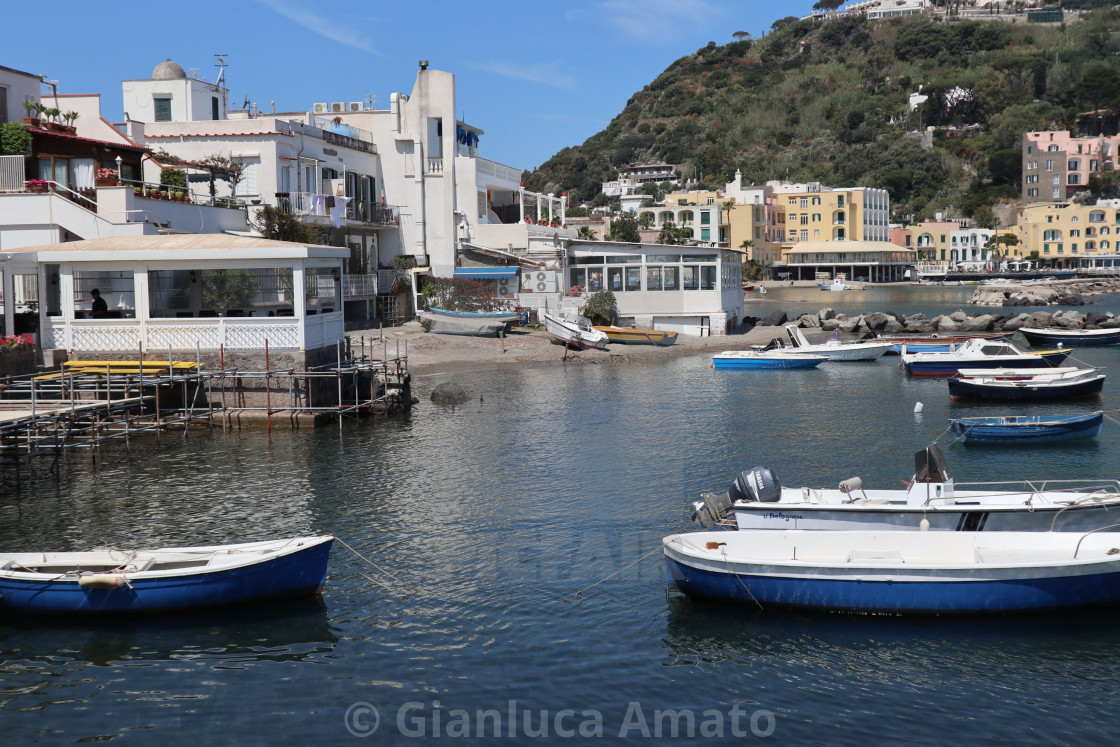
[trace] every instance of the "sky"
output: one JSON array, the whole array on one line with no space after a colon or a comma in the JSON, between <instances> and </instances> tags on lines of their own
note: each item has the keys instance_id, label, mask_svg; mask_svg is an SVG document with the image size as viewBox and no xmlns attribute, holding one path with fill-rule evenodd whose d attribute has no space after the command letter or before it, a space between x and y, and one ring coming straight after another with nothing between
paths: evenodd
<instances>
[{"instance_id":1,"label":"sky","mask_svg":"<svg viewBox=\"0 0 1120 747\"><path fill-rule=\"evenodd\" d=\"M0 64L56 80L59 93L101 93L103 117L114 122L123 120L121 80L149 78L156 65L169 58L211 82L218 75L215 54L224 54L231 109L238 109L247 99L263 111L308 111L314 102L373 101L376 108L387 109L391 92L411 93L419 60L456 75L458 118L485 131L480 143L480 156L519 169L534 169L561 149L580 144L607 126L632 96L674 62L711 42L731 43L737 31L763 36L778 18L810 13L814 0L571 0L555 4L495 0L473 3L445 0L328 3L308 0L195 0L183 4L164 2L113 4L83 0L54 0L44 5L6 0L5 27L25 31L6 34L0 49Z\"/></svg>"}]
</instances>

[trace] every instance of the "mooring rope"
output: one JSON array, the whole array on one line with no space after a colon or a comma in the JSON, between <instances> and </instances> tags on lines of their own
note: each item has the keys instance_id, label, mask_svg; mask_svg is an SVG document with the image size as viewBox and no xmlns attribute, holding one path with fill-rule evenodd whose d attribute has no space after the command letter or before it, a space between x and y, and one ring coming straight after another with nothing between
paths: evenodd
<instances>
[{"instance_id":1,"label":"mooring rope","mask_svg":"<svg viewBox=\"0 0 1120 747\"><path fill-rule=\"evenodd\" d=\"M574 594L569 596L573 598L580 598L584 592L593 588L639 563L651 555L662 550L662 547L659 546L648 552L636 560L624 567L619 569L587 587L578 591ZM564 597L566 600L568 597Z\"/></svg>"},{"instance_id":2,"label":"mooring rope","mask_svg":"<svg viewBox=\"0 0 1120 747\"><path fill-rule=\"evenodd\" d=\"M419 588L402 581L390 572L379 566L336 535L335 540L348 549L371 567L390 578L394 581L415 593L422 592ZM365 574L360 574L368 578Z\"/></svg>"}]
</instances>

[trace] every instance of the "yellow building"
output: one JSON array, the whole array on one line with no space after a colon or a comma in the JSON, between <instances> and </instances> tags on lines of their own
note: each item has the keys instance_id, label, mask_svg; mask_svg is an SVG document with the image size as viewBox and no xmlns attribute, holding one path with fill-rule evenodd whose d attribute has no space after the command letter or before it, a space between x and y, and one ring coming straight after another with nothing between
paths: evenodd
<instances>
[{"instance_id":1,"label":"yellow building","mask_svg":"<svg viewBox=\"0 0 1120 747\"><path fill-rule=\"evenodd\" d=\"M795 244L837 241L869 241L884 242L889 240L889 195L885 190L866 188L826 188L816 183L802 184L779 183L774 188L776 203L784 209L786 221L785 237L781 244L783 258Z\"/></svg>"},{"instance_id":2,"label":"yellow building","mask_svg":"<svg viewBox=\"0 0 1120 747\"><path fill-rule=\"evenodd\" d=\"M1111 261L1120 251L1117 242L1120 237L1120 200L1103 200L1094 205L1083 205L1072 203L1035 203L1018 208L1017 223L1013 230L1020 243L1004 250L1005 257L1032 257L1036 252L1040 265L1056 268L1092 267L1106 264L1097 260L1107 257Z\"/></svg>"}]
</instances>

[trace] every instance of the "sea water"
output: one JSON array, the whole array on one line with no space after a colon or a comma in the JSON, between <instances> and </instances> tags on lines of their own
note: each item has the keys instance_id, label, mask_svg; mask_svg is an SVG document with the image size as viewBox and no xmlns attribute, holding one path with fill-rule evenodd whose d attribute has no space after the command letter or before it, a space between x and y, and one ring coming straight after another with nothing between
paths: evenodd
<instances>
[{"instance_id":1,"label":"sea water","mask_svg":"<svg viewBox=\"0 0 1120 747\"><path fill-rule=\"evenodd\" d=\"M437 738L477 743L563 742L585 736L637 743L825 743L912 742L1111 743L1120 677L1120 631L1113 611L968 619L824 615L706 604L666 594L660 539L689 529L688 508L701 489L723 490L741 469L769 465L784 485L829 487L857 474L869 488L897 488L913 474L913 453L935 440L943 446L956 480L1120 477L1120 426L1110 418L1098 440L1012 449L966 447L945 435L949 417L1003 413L1010 406L950 403L944 380L907 378L892 358L799 371L715 371L705 354L628 365L559 363L553 365L420 376L413 381L421 402L410 416L291 431L191 431L63 457L57 481L41 466L17 497L6 489L0 516L0 548L12 551L208 544L327 532L338 536L322 599L183 615L101 621L0 618L0 737L7 743L259 744L344 742L367 736L376 744L421 743ZM1024 412L1116 411L1120 401L1110 380L1102 400L1014 408ZM472 397L455 409L432 406L426 396L441 381L457 381ZM1084 362L1120 370L1119 347L1075 350Z\"/></svg>"}]
</instances>

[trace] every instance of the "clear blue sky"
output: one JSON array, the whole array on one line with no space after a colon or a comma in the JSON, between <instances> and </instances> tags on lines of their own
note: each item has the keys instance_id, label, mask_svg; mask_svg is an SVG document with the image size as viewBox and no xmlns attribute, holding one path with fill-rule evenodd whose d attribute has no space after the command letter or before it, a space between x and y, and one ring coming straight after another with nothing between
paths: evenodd
<instances>
[{"instance_id":1,"label":"clear blue sky","mask_svg":"<svg viewBox=\"0 0 1120 747\"><path fill-rule=\"evenodd\" d=\"M377 108L387 108L390 92L411 92L418 60L428 59L431 67L455 73L460 118L484 130L480 155L519 169L533 169L564 147L577 145L605 127L633 95L674 61L711 42L730 43L736 30L761 36L779 17L808 14L815 0L570 0L558 3L430 0L406 2L318 2L311 0L203 0L115 4L70 0L41 3L5 1L5 40L0 49L0 64L58 80L59 93L102 93L102 114L112 122L123 118L120 80L148 78L156 64L168 58L212 81L217 74L214 53L226 53L231 108L239 108L246 96L262 110L307 111L314 102L363 101L373 94Z\"/></svg>"}]
</instances>

